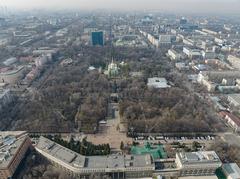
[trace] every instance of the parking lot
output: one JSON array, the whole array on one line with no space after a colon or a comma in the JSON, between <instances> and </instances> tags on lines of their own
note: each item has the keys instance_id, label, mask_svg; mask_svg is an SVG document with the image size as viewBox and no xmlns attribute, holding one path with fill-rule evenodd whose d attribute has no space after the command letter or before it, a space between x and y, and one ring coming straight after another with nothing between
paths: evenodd
<instances>
[{"instance_id":1,"label":"parking lot","mask_svg":"<svg viewBox=\"0 0 240 179\"><path fill-rule=\"evenodd\" d=\"M175 142L177 142L189 144L195 141L201 143L213 143L215 140L215 136L207 135L208 136L191 137L185 137L187 136L179 137L172 137L158 136L152 137L154 136L141 136L134 138L134 141L140 143L140 144L146 142L146 141L152 143L156 143L169 144Z\"/></svg>"}]
</instances>

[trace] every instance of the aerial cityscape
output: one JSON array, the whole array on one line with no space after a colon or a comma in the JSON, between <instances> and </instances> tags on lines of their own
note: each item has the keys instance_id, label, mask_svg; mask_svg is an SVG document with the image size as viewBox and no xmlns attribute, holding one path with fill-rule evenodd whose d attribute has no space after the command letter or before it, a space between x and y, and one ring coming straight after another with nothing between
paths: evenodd
<instances>
[{"instance_id":1,"label":"aerial cityscape","mask_svg":"<svg viewBox=\"0 0 240 179\"><path fill-rule=\"evenodd\" d=\"M16 0L2 1L0 4L0 179L175 179L240 179L240 5L240 1L236 0L177 0L148 0L132 0L119 2L114 0L88 0L55 1L38 0L34 1L24 0L20 3Z\"/></svg>"}]
</instances>

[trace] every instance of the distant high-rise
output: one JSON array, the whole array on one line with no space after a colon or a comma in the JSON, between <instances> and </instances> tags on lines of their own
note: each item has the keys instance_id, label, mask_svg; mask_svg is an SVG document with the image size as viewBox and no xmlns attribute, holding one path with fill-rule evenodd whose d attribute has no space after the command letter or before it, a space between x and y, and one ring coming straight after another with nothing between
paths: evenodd
<instances>
[{"instance_id":1,"label":"distant high-rise","mask_svg":"<svg viewBox=\"0 0 240 179\"><path fill-rule=\"evenodd\" d=\"M104 36L103 31L99 31L95 32L92 32L92 45L95 45L93 46L98 45L103 46L104 44Z\"/></svg>"},{"instance_id":2,"label":"distant high-rise","mask_svg":"<svg viewBox=\"0 0 240 179\"><path fill-rule=\"evenodd\" d=\"M187 24L187 19L183 18L180 19L180 24L182 25Z\"/></svg>"}]
</instances>

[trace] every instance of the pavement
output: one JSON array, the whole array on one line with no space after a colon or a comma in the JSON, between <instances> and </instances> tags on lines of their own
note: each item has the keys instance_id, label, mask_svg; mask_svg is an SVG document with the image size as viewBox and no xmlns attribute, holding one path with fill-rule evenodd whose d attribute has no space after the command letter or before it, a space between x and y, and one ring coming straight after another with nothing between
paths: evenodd
<instances>
[{"instance_id":1,"label":"pavement","mask_svg":"<svg viewBox=\"0 0 240 179\"><path fill-rule=\"evenodd\" d=\"M221 136L222 140L226 142L230 145L235 145L239 147L240 147L240 136L234 133L226 133Z\"/></svg>"},{"instance_id":2,"label":"pavement","mask_svg":"<svg viewBox=\"0 0 240 179\"><path fill-rule=\"evenodd\" d=\"M106 124L102 124L100 127L99 133L95 134L87 134L86 136L88 141L92 142L94 144L104 144L109 143L110 146L113 151L121 151L120 148L121 141L125 144L132 144L133 139L126 136L126 133L120 132L119 128L120 122L119 110L115 110L115 113L114 118L110 118L108 119Z\"/></svg>"}]
</instances>

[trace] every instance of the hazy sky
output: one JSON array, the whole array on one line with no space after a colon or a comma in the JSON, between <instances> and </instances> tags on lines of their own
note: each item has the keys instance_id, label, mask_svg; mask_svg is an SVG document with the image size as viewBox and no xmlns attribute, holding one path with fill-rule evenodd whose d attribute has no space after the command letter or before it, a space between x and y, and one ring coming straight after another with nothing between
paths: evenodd
<instances>
[{"instance_id":1,"label":"hazy sky","mask_svg":"<svg viewBox=\"0 0 240 179\"><path fill-rule=\"evenodd\" d=\"M215 12L222 13L240 13L240 0L0 0L0 5L5 6L13 6L19 8L55 8L59 9L63 8L86 9L116 9L137 10L157 10L170 11L193 12L212 12L217 13Z\"/></svg>"}]
</instances>

